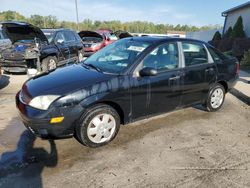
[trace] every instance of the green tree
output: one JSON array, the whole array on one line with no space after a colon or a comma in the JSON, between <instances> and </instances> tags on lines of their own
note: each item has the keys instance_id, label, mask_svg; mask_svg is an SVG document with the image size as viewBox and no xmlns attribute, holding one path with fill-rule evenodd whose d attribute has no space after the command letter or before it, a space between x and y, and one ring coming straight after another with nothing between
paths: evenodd
<instances>
[{"instance_id":1,"label":"green tree","mask_svg":"<svg viewBox=\"0 0 250 188\"><path fill-rule=\"evenodd\" d=\"M240 16L237 21L233 28L232 37L235 38L244 38L246 36L244 31L243 20L241 16Z\"/></svg>"},{"instance_id":2,"label":"green tree","mask_svg":"<svg viewBox=\"0 0 250 188\"><path fill-rule=\"evenodd\" d=\"M233 30L231 26L230 26L224 35L223 38L229 38L229 39L233 38L233 34L232 36L233 32Z\"/></svg>"},{"instance_id":3,"label":"green tree","mask_svg":"<svg viewBox=\"0 0 250 188\"><path fill-rule=\"evenodd\" d=\"M43 16L37 15L31 15L29 20L30 20L31 23L36 26L42 28L46 27L45 24L45 18Z\"/></svg>"},{"instance_id":4,"label":"green tree","mask_svg":"<svg viewBox=\"0 0 250 188\"><path fill-rule=\"evenodd\" d=\"M216 32L215 33L212 40L214 41L217 40L221 40L222 36L221 38L221 33L218 31Z\"/></svg>"}]
</instances>

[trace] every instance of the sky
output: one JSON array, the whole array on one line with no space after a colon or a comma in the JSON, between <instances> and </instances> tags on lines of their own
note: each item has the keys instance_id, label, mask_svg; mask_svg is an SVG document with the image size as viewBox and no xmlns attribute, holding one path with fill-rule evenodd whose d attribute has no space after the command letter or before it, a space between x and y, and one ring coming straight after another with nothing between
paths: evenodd
<instances>
[{"instance_id":1,"label":"sky","mask_svg":"<svg viewBox=\"0 0 250 188\"><path fill-rule=\"evenodd\" d=\"M147 21L156 23L171 24L177 25L178 24L183 24L199 26L208 25L214 25L216 24L223 25L224 19L221 15L223 11L247 2L246 0L111 0L78 0L79 20L81 21L87 18L94 20L108 21L111 20L119 20L123 22L130 21ZM59 20L76 21L75 0L0 0L0 11L14 10L22 14L27 17L34 14L37 14L45 16L50 15L56 16Z\"/></svg>"}]
</instances>

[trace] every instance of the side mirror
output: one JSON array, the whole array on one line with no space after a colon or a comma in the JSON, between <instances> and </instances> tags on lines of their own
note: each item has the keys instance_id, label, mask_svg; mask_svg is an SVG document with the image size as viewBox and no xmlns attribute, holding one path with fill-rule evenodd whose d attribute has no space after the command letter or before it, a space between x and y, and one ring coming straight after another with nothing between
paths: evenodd
<instances>
[{"instance_id":1,"label":"side mirror","mask_svg":"<svg viewBox=\"0 0 250 188\"><path fill-rule=\"evenodd\" d=\"M153 76L157 75L157 70L151 67L146 67L142 69L142 71L141 69L139 73L141 77L148 76Z\"/></svg>"},{"instance_id":2,"label":"side mirror","mask_svg":"<svg viewBox=\"0 0 250 188\"><path fill-rule=\"evenodd\" d=\"M64 42L64 40L62 39L58 39L56 42L56 43L63 44Z\"/></svg>"}]
</instances>

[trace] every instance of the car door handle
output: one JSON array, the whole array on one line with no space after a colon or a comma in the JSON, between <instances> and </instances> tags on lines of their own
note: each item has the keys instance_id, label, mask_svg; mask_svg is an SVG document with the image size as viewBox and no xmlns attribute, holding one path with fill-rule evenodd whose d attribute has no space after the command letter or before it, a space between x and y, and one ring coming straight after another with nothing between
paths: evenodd
<instances>
[{"instance_id":1,"label":"car door handle","mask_svg":"<svg viewBox=\"0 0 250 188\"><path fill-rule=\"evenodd\" d=\"M180 79L180 76L176 76L169 78L169 81L174 80Z\"/></svg>"}]
</instances>

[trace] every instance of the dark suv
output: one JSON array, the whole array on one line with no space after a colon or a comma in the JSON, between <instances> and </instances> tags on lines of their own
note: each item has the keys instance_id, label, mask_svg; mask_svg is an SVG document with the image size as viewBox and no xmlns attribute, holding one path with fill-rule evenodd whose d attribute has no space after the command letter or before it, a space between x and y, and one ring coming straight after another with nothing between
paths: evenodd
<instances>
[{"instance_id":1,"label":"dark suv","mask_svg":"<svg viewBox=\"0 0 250 188\"><path fill-rule=\"evenodd\" d=\"M63 65L70 62L77 62L82 60L83 56L83 46L82 42L80 38L76 32L69 29L45 29L43 30L28 23L22 22L3 22L2 25L3 32L8 36L12 43L11 47L6 49L1 52L1 57L0 61L4 70L10 72L26 72L28 68L37 68L38 63L42 71L54 69L58 66Z\"/></svg>"}]
</instances>

